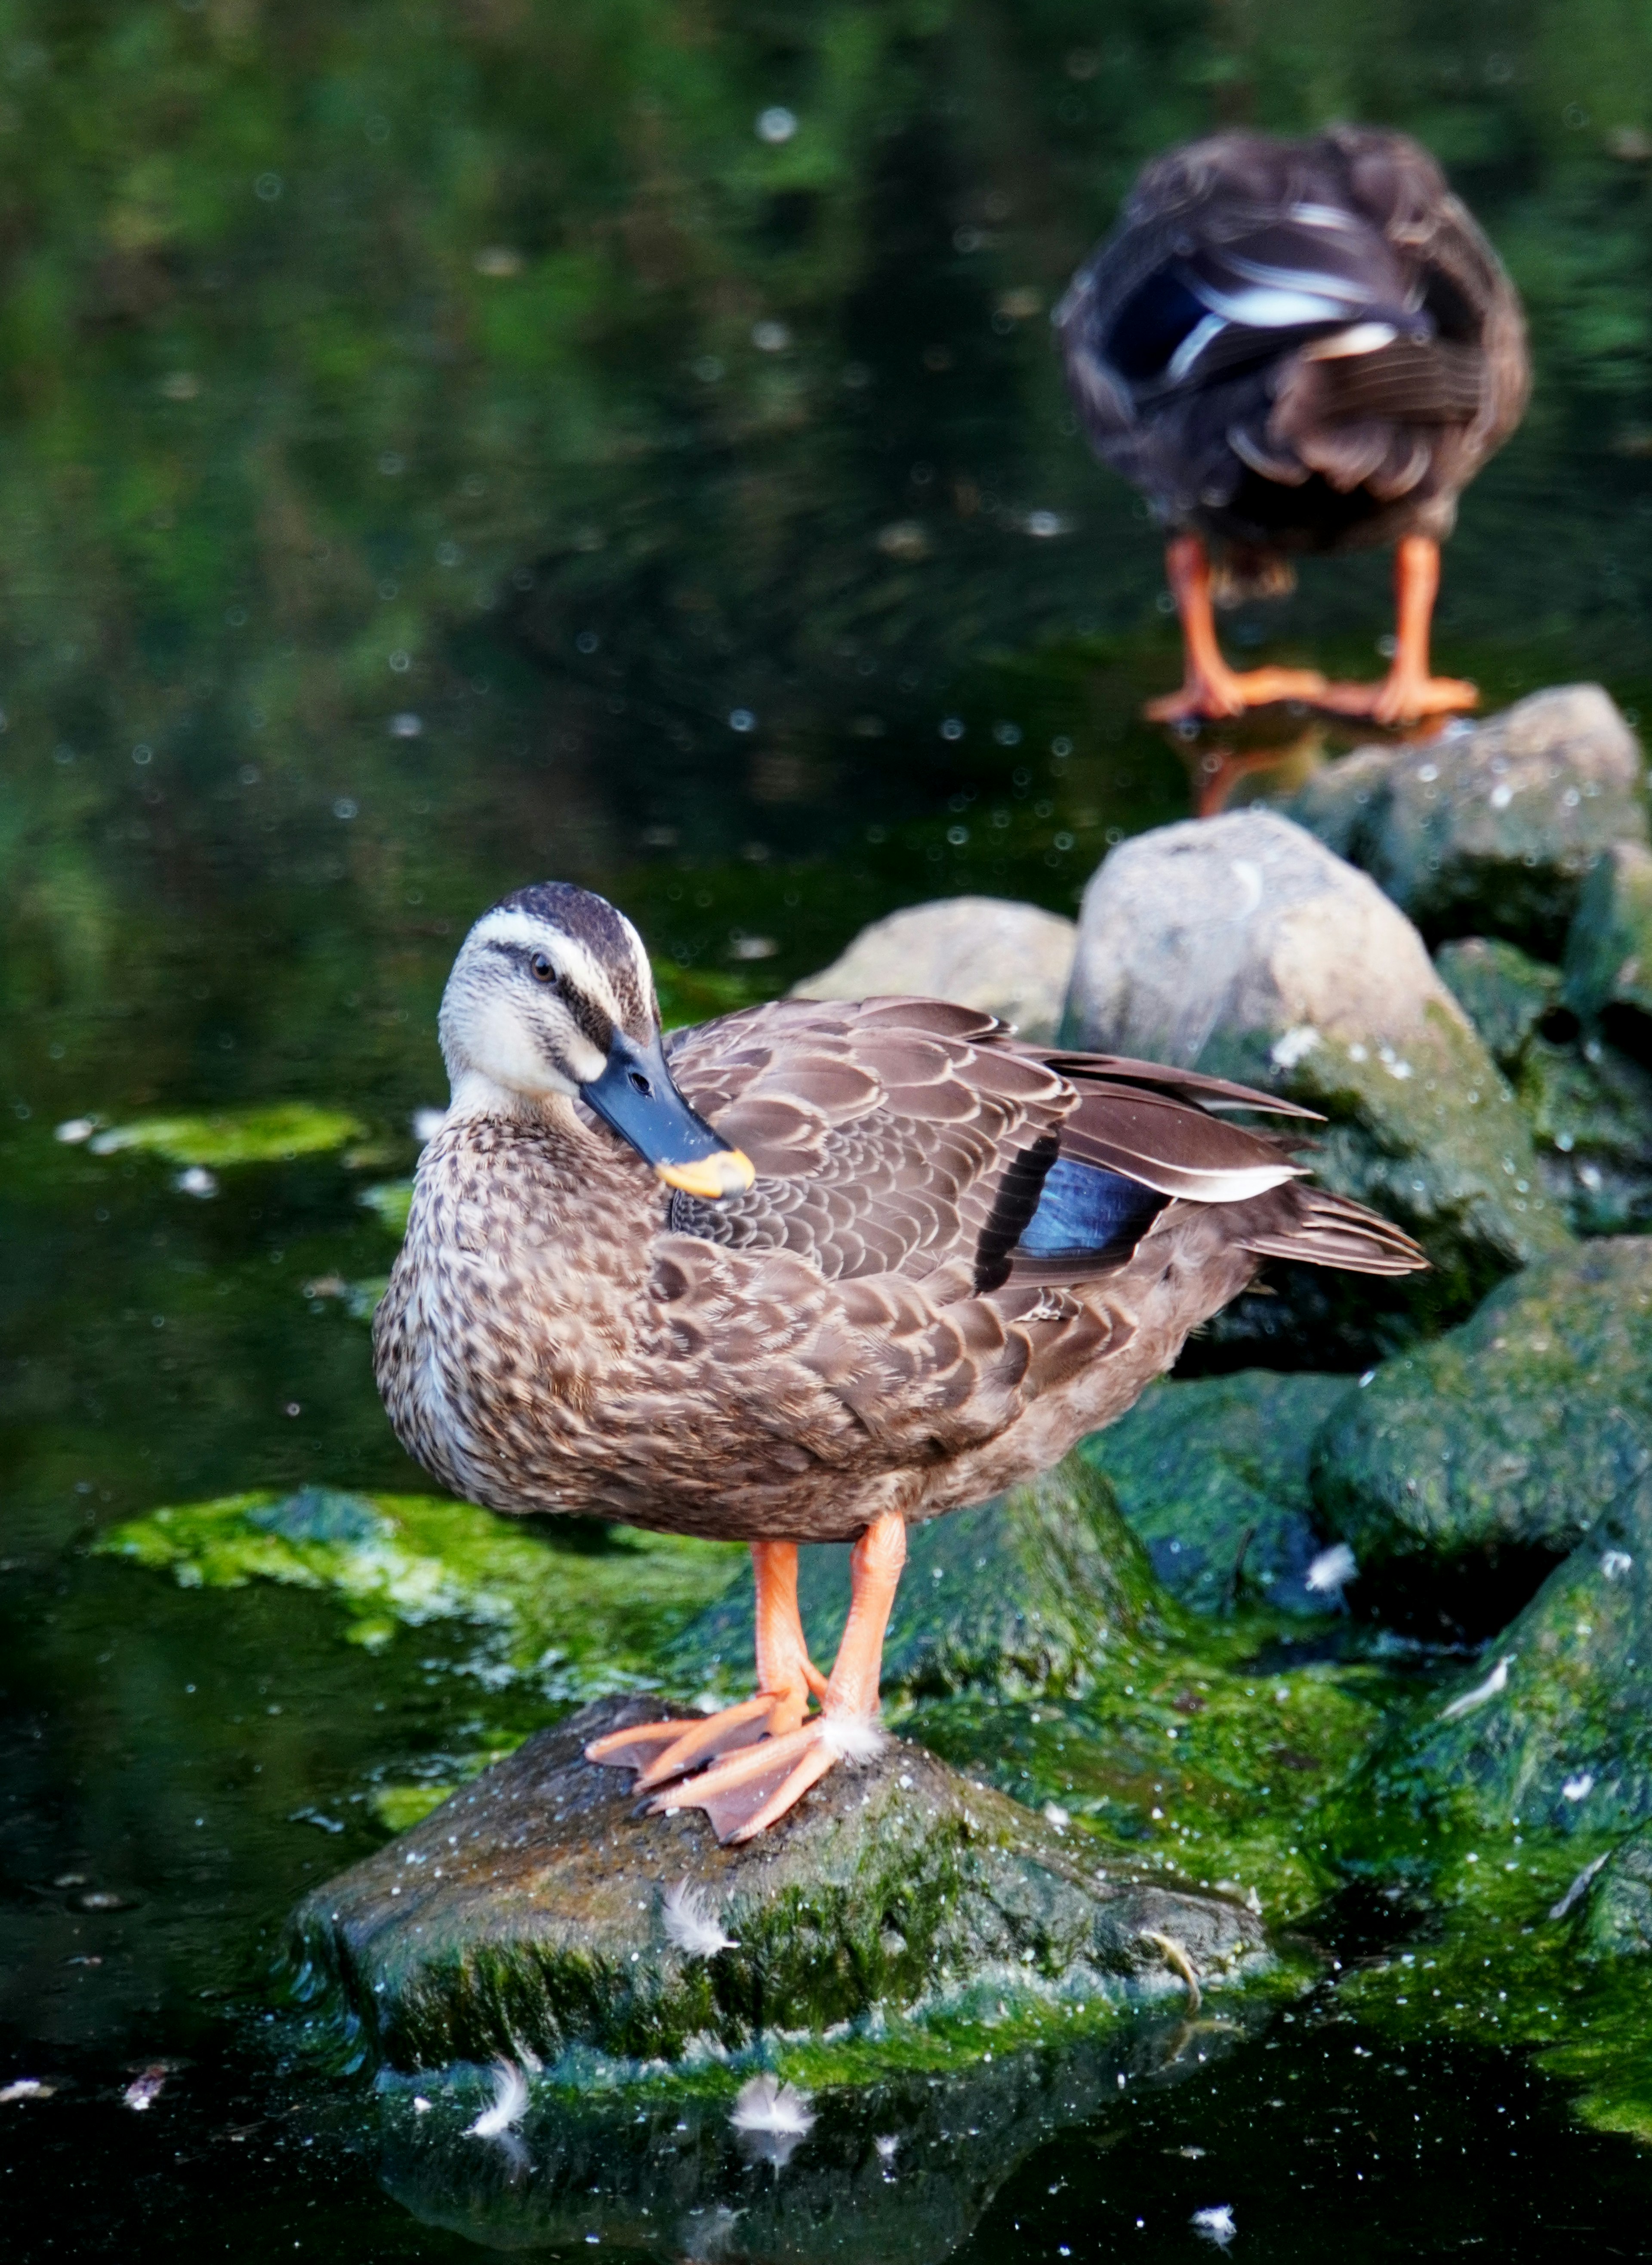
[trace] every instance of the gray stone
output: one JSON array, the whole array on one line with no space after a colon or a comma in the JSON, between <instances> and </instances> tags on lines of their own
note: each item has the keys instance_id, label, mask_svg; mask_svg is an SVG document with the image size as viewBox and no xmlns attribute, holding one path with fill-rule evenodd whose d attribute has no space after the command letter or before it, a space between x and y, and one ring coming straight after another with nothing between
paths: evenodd
<instances>
[{"instance_id":1,"label":"gray stone","mask_svg":"<svg viewBox=\"0 0 1652 2265\"><path fill-rule=\"evenodd\" d=\"M658 1715L658 1701L605 1700L532 1738L405 1834L306 1897L292 1923L300 1994L341 1998L375 2057L404 2068L531 2055L546 2063L585 2048L630 2061L679 2059L692 2043L739 2050L769 2031L819 2033L848 2021L942 2006L972 1990L1141 2004L1185 1989L1156 1936L1174 1943L1210 1987L1269 1963L1261 1924L1240 1904L1186 1888L1054 1825L894 1738L864 1769L835 1768L781 1824L747 1845L719 1847L701 1812L640 1816L625 1773L586 1764L583 1745L602 1732ZM665 1896L685 1879L733 1941L708 1957L676 1948L664 1921Z\"/></svg>"},{"instance_id":2,"label":"gray stone","mask_svg":"<svg viewBox=\"0 0 1652 2265\"><path fill-rule=\"evenodd\" d=\"M1508 1604L1508 1583L1529 1588L1533 1566L1568 1549L1652 1462L1652 1241L1634 1237L1590 1242L1538 1263L1498 1289L1466 1326L1389 1364L1335 1409L1317 1437L1311 1482L1321 1515L1355 1550L1365 1577L1360 1600L1390 1585L1433 1601L1481 1633Z\"/></svg>"},{"instance_id":3,"label":"gray stone","mask_svg":"<svg viewBox=\"0 0 1652 2265\"><path fill-rule=\"evenodd\" d=\"M1637 840L1613 842L1597 862L1584 885L1565 944L1563 972L1565 1003L1581 1018L1631 1038L1643 1052L1652 1043L1652 850Z\"/></svg>"},{"instance_id":4,"label":"gray stone","mask_svg":"<svg viewBox=\"0 0 1652 2265\"><path fill-rule=\"evenodd\" d=\"M948 1514L909 1530L908 1556L884 1643L882 1679L885 1691L937 1696L978 1684L1024 1695L1077 1695L1117 1668L1119 1656L1164 1633L1175 1612L1159 1588L1141 1545L1122 1519L1108 1479L1076 1452L1056 1468L985 1504ZM687 1629L667 1657L674 1676L744 1688L751 1674L754 1630L753 1584L748 1572ZM812 1654L828 1663L835 1652L850 1599L848 1547L819 1546L800 1553L799 1603Z\"/></svg>"},{"instance_id":5,"label":"gray stone","mask_svg":"<svg viewBox=\"0 0 1652 2265\"><path fill-rule=\"evenodd\" d=\"M1557 949L1585 878L1601 852L1617 841L1647 839L1641 749L1624 717L1600 686L1583 684L1545 689L1478 725L1460 725L1421 745L1365 748L1326 768L1288 805L1290 814L1361 867L1430 935L1500 934L1526 944Z\"/></svg>"},{"instance_id":6,"label":"gray stone","mask_svg":"<svg viewBox=\"0 0 1652 2265\"><path fill-rule=\"evenodd\" d=\"M1438 1828L1508 1830L1590 1837L1620 1833L1652 1821L1652 1479L1641 1479L1616 1501L1512 1622L1437 1697L1427 1722L1403 1737L1376 1768L1379 1798L1434 1813Z\"/></svg>"},{"instance_id":7,"label":"gray stone","mask_svg":"<svg viewBox=\"0 0 1652 2265\"><path fill-rule=\"evenodd\" d=\"M1318 1177L1400 1220L1421 1240L1437 1271L1385 1293L1323 1278L1267 1318L1246 1307L1244 1327L1291 1338L1323 1365L1340 1326L1357 1336L1359 1315L1392 1311L1433 1318L1464 1314L1502 1273L1567 1242L1566 1226L1540 1188L1530 1130L1485 1045L1431 965L1418 933L1371 880L1276 812L1255 809L1161 829L1125 842L1110 855L1087 887L1063 1033L1069 1043L1191 1066L1273 1089L1322 1111L1331 1122L1309 1156ZM1219 1344L1234 1326L1229 1318L1211 1332Z\"/></svg>"},{"instance_id":8,"label":"gray stone","mask_svg":"<svg viewBox=\"0 0 1652 2265\"><path fill-rule=\"evenodd\" d=\"M1081 1452L1111 1482L1125 1520L1146 1547L1154 1570L1169 1591L1194 1610L1211 1613L1255 1601L1293 1612L1324 1613L1337 1602L1336 1590L1306 1586L1307 1569L1327 1544L1307 1485L1309 1464L1317 1430L1352 1387L1348 1377L1254 1371L1193 1381L1160 1381L1120 1420L1087 1441Z\"/></svg>"},{"instance_id":9,"label":"gray stone","mask_svg":"<svg viewBox=\"0 0 1652 2265\"><path fill-rule=\"evenodd\" d=\"M1055 1034L1074 952L1076 931L1073 921L1032 905L981 896L965 896L913 906L887 916L863 929L833 964L795 986L792 996L818 999L849 999L903 994L935 997L999 1015L1030 1041L1050 1040Z\"/></svg>"}]
</instances>

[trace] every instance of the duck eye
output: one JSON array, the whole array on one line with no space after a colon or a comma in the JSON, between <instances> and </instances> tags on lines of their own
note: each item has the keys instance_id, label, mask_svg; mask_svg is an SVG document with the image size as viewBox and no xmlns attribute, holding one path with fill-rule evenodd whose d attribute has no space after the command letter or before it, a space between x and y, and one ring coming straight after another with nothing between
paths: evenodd
<instances>
[{"instance_id":1,"label":"duck eye","mask_svg":"<svg viewBox=\"0 0 1652 2265\"><path fill-rule=\"evenodd\" d=\"M535 980L542 984L550 985L556 981L556 971L550 958L542 952L536 952L531 957L530 965L531 972Z\"/></svg>"}]
</instances>

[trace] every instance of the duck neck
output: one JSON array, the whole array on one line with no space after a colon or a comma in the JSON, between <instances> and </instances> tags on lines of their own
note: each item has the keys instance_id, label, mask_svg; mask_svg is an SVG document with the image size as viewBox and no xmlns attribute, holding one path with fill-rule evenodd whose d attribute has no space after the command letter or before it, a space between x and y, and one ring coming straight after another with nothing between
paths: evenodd
<instances>
[{"instance_id":1,"label":"duck neck","mask_svg":"<svg viewBox=\"0 0 1652 2265\"><path fill-rule=\"evenodd\" d=\"M582 1129L571 1096L553 1091L534 1096L501 1085L477 1069L466 1069L453 1078L448 1121L487 1118L554 1130L576 1138Z\"/></svg>"}]
</instances>

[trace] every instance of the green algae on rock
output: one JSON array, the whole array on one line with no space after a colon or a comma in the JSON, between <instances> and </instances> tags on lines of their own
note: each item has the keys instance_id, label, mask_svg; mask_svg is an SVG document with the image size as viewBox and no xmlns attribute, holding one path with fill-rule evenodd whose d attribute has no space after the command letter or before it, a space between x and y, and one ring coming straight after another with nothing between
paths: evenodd
<instances>
[{"instance_id":1,"label":"green algae on rock","mask_svg":"<svg viewBox=\"0 0 1652 2265\"><path fill-rule=\"evenodd\" d=\"M1542 1555L1561 1555L1652 1461L1652 1242L1635 1237L1592 1241L1538 1263L1494 1293L1467 1324L1388 1364L1333 1412L1318 1435L1311 1481L1326 1522L1354 1548L1370 1589L1413 1588L1482 1634L1509 1597L1497 1567L1528 1591Z\"/></svg>"},{"instance_id":2,"label":"green algae on rock","mask_svg":"<svg viewBox=\"0 0 1652 2265\"><path fill-rule=\"evenodd\" d=\"M634 2064L746 2049L771 2031L827 2036L843 2022L884 2027L896 2015L957 2019L978 2001L1132 2006L1186 1992L1185 1967L1212 1988L1271 1966L1261 1923L1238 1904L1146 1874L896 1740L863 1768L834 1770L779 1829L742 1846L720 1847L698 1810L640 1816L625 1775L584 1761L587 1740L651 1713L645 1701L606 1700L533 1738L402 1838L308 1896L292 1923L301 1992L337 1993L376 2057L404 2068L502 2056L551 2062L583 2048Z\"/></svg>"},{"instance_id":3,"label":"green algae on rock","mask_svg":"<svg viewBox=\"0 0 1652 2265\"><path fill-rule=\"evenodd\" d=\"M735 1546L615 1530L594 1549L514 1524L476 1506L435 1497L354 1494L314 1486L286 1498L267 1491L163 1509L114 1527L98 1542L98 1550L171 1573L184 1586L220 1588L260 1579L332 1592L346 1609L348 1638L372 1650L391 1642L398 1628L452 1620L477 1633L477 1670L491 1687L517 1681L542 1698L565 1701L648 1683L659 1648L728 1583L740 1554Z\"/></svg>"},{"instance_id":4,"label":"green algae on rock","mask_svg":"<svg viewBox=\"0 0 1652 2265\"><path fill-rule=\"evenodd\" d=\"M181 1166L220 1169L242 1165L282 1162L341 1150L365 1135L365 1128L358 1118L343 1111L298 1103L191 1115L174 1115L142 1118L98 1132L90 1141L91 1153L99 1156L125 1152L149 1153Z\"/></svg>"},{"instance_id":5,"label":"green algae on rock","mask_svg":"<svg viewBox=\"0 0 1652 2265\"><path fill-rule=\"evenodd\" d=\"M1627 1024L1643 1052L1652 1033L1652 850L1638 840L1611 842L1588 878L1567 937L1562 965L1565 1003L1585 1022L1622 1031Z\"/></svg>"},{"instance_id":6,"label":"green algae on rock","mask_svg":"<svg viewBox=\"0 0 1652 2265\"><path fill-rule=\"evenodd\" d=\"M1084 1443L1080 1453L1113 1484L1124 1518L1148 1549L1154 1572L1170 1592L1196 1611L1212 1613L1256 1600L1292 1613L1323 1613L1336 1599L1306 1586L1307 1569L1324 1544L1307 1482L1314 1438L1321 1423L1352 1387L1347 1377L1250 1370L1231 1377L1155 1383L1123 1417Z\"/></svg>"},{"instance_id":7,"label":"green algae on rock","mask_svg":"<svg viewBox=\"0 0 1652 2265\"><path fill-rule=\"evenodd\" d=\"M1009 1692L1060 1693L1081 1690L1175 1620L1175 1608L1160 1590L1141 1545L1121 1519L1108 1480L1076 1453L1055 1468L992 1501L914 1526L884 1649L882 1682L885 1693L939 1693L986 1682ZM686 1632L669 1659L678 1675L715 1682L748 1676L753 1640L753 1597L749 1573ZM836 1650L849 1599L848 1547L819 1546L800 1554L799 1599L806 1635L817 1657L830 1658Z\"/></svg>"},{"instance_id":8,"label":"green algae on rock","mask_svg":"<svg viewBox=\"0 0 1652 2265\"><path fill-rule=\"evenodd\" d=\"M1435 954L1435 966L1504 1072L1513 1077L1525 1057L1530 1042L1546 1016L1561 1002L1561 971L1532 958L1503 939L1473 936L1447 943Z\"/></svg>"}]
</instances>

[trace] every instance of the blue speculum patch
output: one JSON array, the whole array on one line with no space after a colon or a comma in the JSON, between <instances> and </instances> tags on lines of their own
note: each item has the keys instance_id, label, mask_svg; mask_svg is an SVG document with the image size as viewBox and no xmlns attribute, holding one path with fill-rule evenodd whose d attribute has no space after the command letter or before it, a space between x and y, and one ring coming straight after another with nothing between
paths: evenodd
<instances>
[{"instance_id":1,"label":"blue speculum patch","mask_svg":"<svg viewBox=\"0 0 1652 2265\"><path fill-rule=\"evenodd\" d=\"M1047 1257L1110 1253L1128 1249L1146 1231L1167 1199L1159 1192L1105 1168L1059 1158L1045 1179L1037 1208L1022 1236L1018 1249L1032 1256Z\"/></svg>"}]
</instances>

